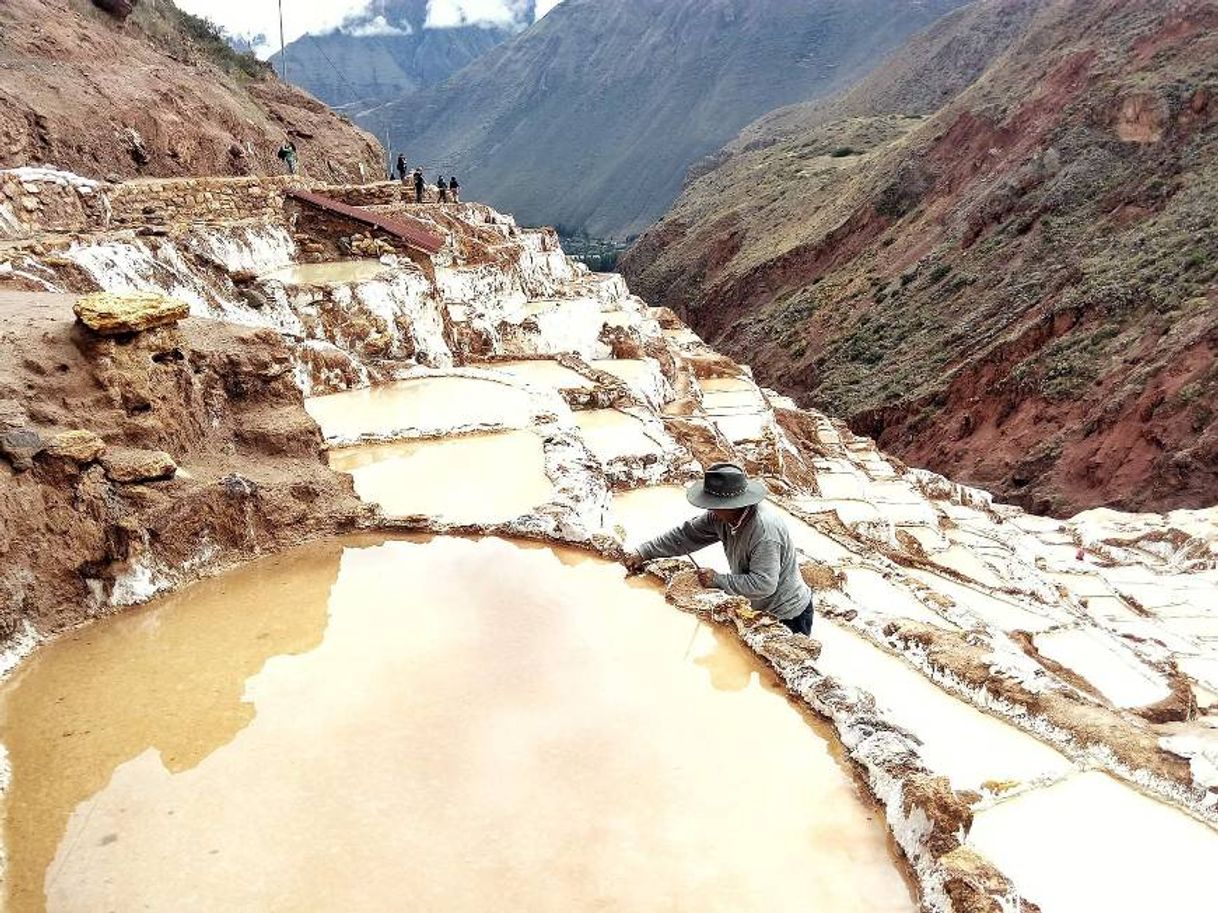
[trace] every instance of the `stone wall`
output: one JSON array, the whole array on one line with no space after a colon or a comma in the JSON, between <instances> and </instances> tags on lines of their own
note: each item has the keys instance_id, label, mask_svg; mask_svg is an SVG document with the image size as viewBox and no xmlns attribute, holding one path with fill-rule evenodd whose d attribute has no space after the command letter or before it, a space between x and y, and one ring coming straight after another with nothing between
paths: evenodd
<instances>
[{"instance_id":1,"label":"stone wall","mask_svg":"<svg viewBox=\"0 0 1218 913\"><path fill-rule=\"evenodd\" d=\"M108 202L101 185L70 173L38 168L20 168L0 172L0 241L28 238L42 232L67 232L88 230L90 226L104 225L108 218Z\"/></svg>"},{"instance_id":2,"label":"stone wall","mask_svg":"<svg viewBox=\"0 0 1218 913\"><path fill-rule=\"evenodd\" d=\"M165 226L189 223L221 224L251 220L282 220L286 191L291 188L308 189L343 203L389 211L414 202L414 188L393 180L363 185L321 185L293 175L220 178L186 178L141 180L111 185L89 181L72 174L45 169L26 168L0 172L0 240L24 240L42 233L74 233ZM426 199L435 197L435 188L429 186Z\"/></svg>"},{"instance_id":3,"label":"stone wall","mask_svg":"<svg viewBox=\"0 0 1218 913\"><path fill-rule=\"evenodd\" d=\"M110 227L124 228L192 222L219 223L257 219L267 220L281 218L286 189L308 187L308 182L296 176L285 175L276 177L260 177L177 179L128 182L107 189L111 210Z\"/></svg>"}]
</instances>

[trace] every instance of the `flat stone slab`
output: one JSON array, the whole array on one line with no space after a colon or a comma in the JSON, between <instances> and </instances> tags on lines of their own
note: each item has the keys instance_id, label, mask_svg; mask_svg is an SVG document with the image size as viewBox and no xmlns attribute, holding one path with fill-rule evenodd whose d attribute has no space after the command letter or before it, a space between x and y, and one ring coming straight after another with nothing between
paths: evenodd
<instances>
[{"instance_id":1,"label":"flat stone slab","mask_svg":"<svg viewBox=\"0 0 1218 913\"><path fill-rule=\"evenodd\" d=\"M84 465L95 460L106 450L106 444L99 436L88 430L79 429L62 432L51 439L46 449L50 454L68 459Z\"/></svg>"},{"instance_id":2,"label":"flat stone slab","mask_svg":"<svg viewBox=\"0 0 1218 913\"><path fill-rule=\"evenodd\" d=\"M126 484L169 479L177 473L177 465L171 456L163 451L147 450L125 450L123 451L109 451L103 455L101 461L107 476L112 481Z\"/></svg>"},{"instance_id":3,"label":"flat stone slab","mask_svg":"<svg viewBox=\"0 0 1218 913\"><path fill-rule=\"evenodd\" d=\"M156 327L174 323L189 316L191 306L184 301L157 293L138 292L116 293L100 292L81 296L74 305L74 312L80 321L99 334L112 335L139 332Z\"/></svg>"}]
</instances>

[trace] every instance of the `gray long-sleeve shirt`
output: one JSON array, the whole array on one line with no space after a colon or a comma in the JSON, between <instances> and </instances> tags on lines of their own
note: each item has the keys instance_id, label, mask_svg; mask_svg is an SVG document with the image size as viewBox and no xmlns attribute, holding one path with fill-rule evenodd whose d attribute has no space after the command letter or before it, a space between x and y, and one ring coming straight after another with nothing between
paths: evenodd
<instances>
[{"instance_id":1,"label":"gray long-sleeve shirt","mask_svg":"<svg viewBox=\"0 0 1218 913\"><path fill-rule=\"evenodd\" d=\"M795 618L809 606L813 594L801 575L795 550L785 523L781 517L762 503L755 508L734 534L729 524L717 520L707 512L643 544L637 551L646 560L690 554L717 542L722 542L732 574L715 574L714 586L731 594L746 597L756 610L768 613L781 620Z\"/></svg>"}]
</instances>

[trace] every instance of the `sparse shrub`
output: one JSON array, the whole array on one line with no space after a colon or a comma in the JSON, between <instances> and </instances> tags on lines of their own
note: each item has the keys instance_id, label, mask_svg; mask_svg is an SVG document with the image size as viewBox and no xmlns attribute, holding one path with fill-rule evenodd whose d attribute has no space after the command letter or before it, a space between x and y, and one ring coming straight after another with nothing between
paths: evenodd
<instances>
[{"instance_id":1,"label":"sparse shrub","mask_svg":"<svg viewBox=\"0 0 1218 913\"><path fill-rule=\"evenodd\" d=\"M172 8L178 19L178 24L184 34L197 46L199 50L224 70L251 78L261 78L268 74L270 66L260 61L251 51L241 52L232 47L222 27L209 19L191 14L180 9Z\"/></svg>"},{"instance_id":2,"label":"sparse shrub","mask_svg":"<svg viewBox=\"0 0 1218 913\"><path fill-rule=\"evenodd\" d=\"M837 158L842 158L860 154L858 151L848 146L844 146L836 148L830 152L830 157Z\"/></svg>"},{"instance_id":3,"label":"sparse shrub","mask_svg":"<svg viewBox=\"0 0 1218 913\"><path fill-rule=\"evenodd\" d=\"M952 265L944 263L938 263L929 272L927 280L928 285L936 285L948 275L952 270Z\"/></svg>"}]
</instances>

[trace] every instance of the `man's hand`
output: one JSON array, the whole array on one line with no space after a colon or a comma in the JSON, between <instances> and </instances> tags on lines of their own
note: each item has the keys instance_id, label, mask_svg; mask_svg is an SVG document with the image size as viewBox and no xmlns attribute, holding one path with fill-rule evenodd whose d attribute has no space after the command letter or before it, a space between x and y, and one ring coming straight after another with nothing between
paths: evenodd
<instances>
[{"instance_id":1,"label":"man's hand","mask_svg":"<svg viewBox=\"0 0 1218 913\"><path fill-rule=\"evenodd\" d=\"M703 568L698 568L697 573L698 581L702 587L707 588L712 587L714 583L715 571L711 569Z\"/></svg>"},{"instance_id":2,"label":"man's hand","mask_svg":"<svg viewBox=\"0 0 1218 913\"><path fill-rule=\"evenodd\" d=\"M622 560L629 574L640 574L646 569L647 561L636 551L627 550L624 555Z\"/></svg>"}]
</instances>

